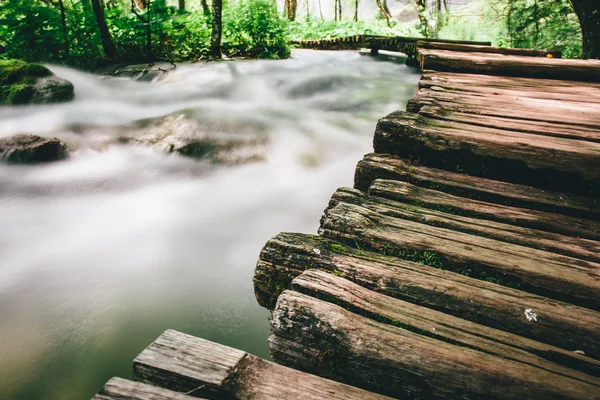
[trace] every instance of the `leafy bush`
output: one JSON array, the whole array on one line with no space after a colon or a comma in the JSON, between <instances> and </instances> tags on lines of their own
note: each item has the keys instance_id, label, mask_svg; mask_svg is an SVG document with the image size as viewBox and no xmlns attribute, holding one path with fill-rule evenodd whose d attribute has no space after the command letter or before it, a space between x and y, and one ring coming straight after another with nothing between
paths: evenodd
<instances>
[{"instance_id":1,"label":"leafy bush","mask_svg":"<svg viewBox=\"0 0 600 400\"><path fill-rule=\"evenodd\" d=\"M290 51L288 44L286 21L279 16L275 2L267 0L243 0L234 7L226 7L223 31L224 35L223 46L224 52L230 55L243 55L258 58L269 58L276 59L289 57Z\"/></svg>"},{"instance_id":2,"label":"leafy bush","mask_svg":"<svg viewBox=\"0 0 600 400\"><path fill-rule=\"evenodd\" d=\"M296 21L290 23L290 37L294 40L308 40L325 39L348 36L363 35L378 35L401 36L421 36L418 32L415 24L410 24L392 23L392 27L388 27L385 21L381 20L357 21L357 22L346 20L336 22L331 20L311 20L309 21Z\"/></svg>"},{"instance_id":3,"label":"leafy bush","mask_svg":"<svg viewBox=\"0 0 600 400\"><path fill-rule=\"evenodd\" d=\"M448 24L439 33L439 37L445 39L491 41L494 46L548 49L561 50L565 58L578 58L581 54L581 32L577 18L567 0L540 1L530 0L512 0L512 6L504 0L485 1L481 0L454 11L454 15L450 15Z\"/></svg>"}]
</instances>

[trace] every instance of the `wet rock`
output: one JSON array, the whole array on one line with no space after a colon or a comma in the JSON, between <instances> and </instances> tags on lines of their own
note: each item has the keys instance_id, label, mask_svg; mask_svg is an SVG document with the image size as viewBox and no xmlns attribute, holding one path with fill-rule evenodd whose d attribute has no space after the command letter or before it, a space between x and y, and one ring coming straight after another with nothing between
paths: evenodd
<instances>
[{"instance_id":1,"label":"wet rock","mask_svg":"<svg viewBox=\"0 0 600 400\"><path fill-rule=\"evenodd\" d=\"M34 164L61 160L66 158L68 154L66 147L62 142L55 138L51 139L45 138L35 135L18 135L0 139L0 161L12 164Z\"/></svg>"},{"instance_id":2,"label":"wet rock","mask_svg":"<svg viewBox=\"0 0 600 400\"><path fill-rule=\"evenodd\" d=\"M49 70L45 67L39 64L25 62L20 60L0 60L0 104L7 104L16 105L29 104L52 103L68 101L72 100L74 96L74 88L71 83L63 79L57 77Z\"/></svg>"},{"instance_id":3,"label":"wet rock","mask_svg":"<svg viewBox=\"0 0 600 400\"><path fill-rule=\"evenodd\" d=\"M264 160L266 152L267 136L261 132L261 127L232 122L227 125L217 125L208 121L201 122L196 119L185 114L178 113L163 117L138 121L127 127L119 129L118 141L122 143L133 143L149 145L155 150L168 153L178 153L184 156L208 160L214 163L229 164L239 164Z\"/></svg>"}]
</instances>

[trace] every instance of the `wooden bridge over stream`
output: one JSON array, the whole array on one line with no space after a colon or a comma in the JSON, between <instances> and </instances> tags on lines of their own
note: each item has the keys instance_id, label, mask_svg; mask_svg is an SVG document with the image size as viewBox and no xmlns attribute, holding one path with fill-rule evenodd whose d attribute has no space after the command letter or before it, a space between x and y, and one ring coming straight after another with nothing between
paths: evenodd
<instances>
[{"instance_id":1,"label":"wooden bridge over stream","mask_svg":"<svg viewBox=\"0 0 600 400\"><path fill-rule=\"evenodd\" d=\"M418 59L423 73L416 96L410 100L406 111L397 111L379 120L375 131L374 150L357 165L354 188L339 188L323 214L318 235L282 233L266 242L255 271L254 284L259 303L273 310L269 345L275 364L234 349L172 331L167 331L134 360L134 382L114 378L94 399L187 399L191 396L218 399L380 399L388 397L410 399L600 399L600 61L562 60L558 53L441 43L418 42Z\"/></svg>"}]
</instances>

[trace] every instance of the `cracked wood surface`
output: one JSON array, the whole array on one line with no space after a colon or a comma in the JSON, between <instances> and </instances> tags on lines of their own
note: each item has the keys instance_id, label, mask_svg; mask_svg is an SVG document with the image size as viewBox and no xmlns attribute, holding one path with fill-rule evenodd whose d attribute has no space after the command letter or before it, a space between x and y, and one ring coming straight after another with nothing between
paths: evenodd
<instances>
[{"instance_id":1,"label":"cracked wood surface","mask_svg":"<svg viewBox=\"0 0 600 400\"><path fill-rule=\"evenodd\" d=\"M291 287L291 281L308 269L317 269L341 276L365 288L383 295L419 305L483 325L522 336L523 349L554 362L577 369L596 376L600 376L600 362L573 352L585 346L585 353L598 355L600 314L594 311L529 293L433 267L361 250L319 237L292 233L281 233L267 242L262 252L254 274L255 293L260 304L273 309L277 298L282 291ZM538 323L532 325L525 317L524 310L532 308L540 317ZM531 338L537 341L524 339Z\"/></svg>"},{"instance_id":2,"label":"cracked wood surface","mask_svg":"<svg viewBox=\"0 0 600 400\"><path fill-rule=\"evenodd\" d=\"M266 361L242 351L168 329L134 360L134 380L199 397L205 396L212 399L237 399L272 400L285 398L292 399L367 399L371 400L387 398L350 386L305 373Z\"/></svg>"},{"instance_id":3,"label":"cracked wood surface","mask_svg":"<svg viewBox=\"0 0 600 400\"><path fill-rule=\"evenodd\" d=\"M526 364L498 357L465 347L461 347L360 316L341 307L294 291L285 291L279 298L273 315L271 335L269 340L272 357L279 362L397 398L424 399L515 399L532 398L555 399L597 399L598 387L592 384L557 374Z\"/></svg>"}]
</instances>

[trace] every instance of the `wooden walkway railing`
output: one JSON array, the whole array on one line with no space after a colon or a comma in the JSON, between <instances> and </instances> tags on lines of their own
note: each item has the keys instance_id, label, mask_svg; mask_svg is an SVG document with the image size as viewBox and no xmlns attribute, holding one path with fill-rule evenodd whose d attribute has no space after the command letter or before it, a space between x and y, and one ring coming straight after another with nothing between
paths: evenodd
<instances>
[{"instance_id":1,"label":"wooden walkway railing","mask_svg":"<svg viewBox=\"0 0 600 400\"><path fill-rule=\"evenodd\" d=\"M407 112L395 112L380 120L375 131L373 154L366 155L357 165L354 188L341 188L333 195L321 221L319 236L284 232L267 241L253 276L258 303L273 310L269 343L273 360L302 373L260 360L235 350L172 332L167 332L134 361L136 380L158 386L181 393L212 398L377 398L381 396L412 399L600 399L600 82L600 61L559 60L554 53L484 49L478 46L423 44L418 56L423 72L417 95L408 103ZM110 381L103 393L108 393L118 385L138 385L121 381ZM362 388L364 393L335 381Z\"/></svg>"}]
</instances>

